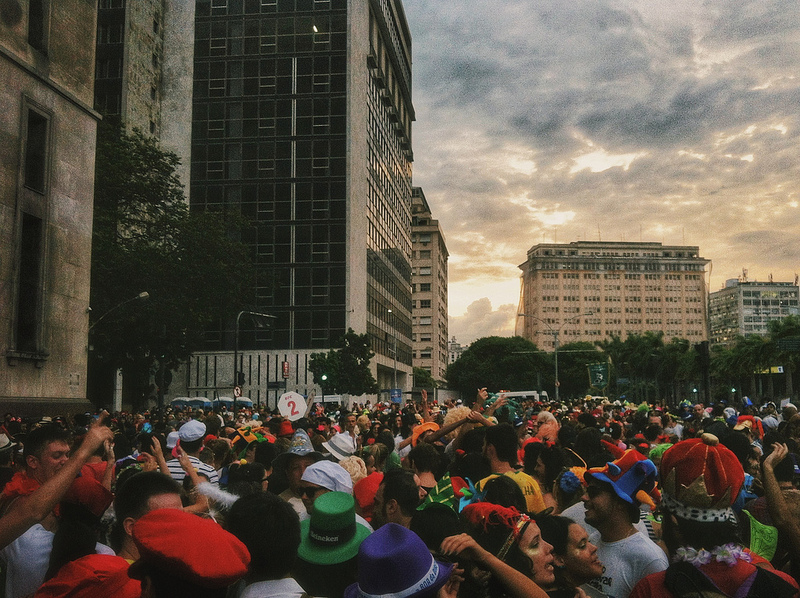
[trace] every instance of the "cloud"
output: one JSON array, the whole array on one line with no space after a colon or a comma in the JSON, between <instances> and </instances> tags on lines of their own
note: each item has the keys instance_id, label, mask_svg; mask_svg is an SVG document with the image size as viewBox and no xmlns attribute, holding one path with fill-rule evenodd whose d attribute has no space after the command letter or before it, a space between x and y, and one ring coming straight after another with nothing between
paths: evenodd
<instances>
[{"instance_id":1,"label":"cloud","mask_svg":"<svg viewBox=\"0 0 800 598\"><path fill-rule=\"evenodd\" d=\"M461 316L450 317L449 324L449 332L451 337L455 337L462 345L468 344L479 338L487 336L512 336L517 312L516 306L512 304L501 305L494 311L490 300L484 297L473 302L468 306L465 314Z\"/></svg>"},{"instance_id":2,"label":"cloud","mask_svg":"<svg viewBox=\"0 0 800 598\"><path fill-rule=\"evenodd\" d=\"M685 0L666 5L625 0L506 0L500 3L469 0L449 4L438 0L403 0L413 37L415 122L414 129L414 184L421 186L446 235L450 254L451 305L458 308L488 298L491 304L503 306L517 302L519 269L530 247L542 241L637 240L699 246L702 256L713 260L712 290L747 267L758 279L793 280L800 248L800 112L800 4L794 0L710 0L701 3Z\"/></svg>"}]
</instances>

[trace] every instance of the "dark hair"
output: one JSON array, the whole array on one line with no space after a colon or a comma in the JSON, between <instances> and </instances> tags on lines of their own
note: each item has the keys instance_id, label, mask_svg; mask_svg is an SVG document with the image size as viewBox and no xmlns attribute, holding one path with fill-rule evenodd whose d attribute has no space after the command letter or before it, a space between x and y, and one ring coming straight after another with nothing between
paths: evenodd
<instances>
[{"instance_id":1,"label":"dark hair","mask_svg":"<svg viewBox=\"0 0 800 598\"><path fill-rule=\"evenodd\" d=\"M523 468L524 472L532 476L537 464L538 459L545 445L541 442L533 441L527 443L524 447Z\"/></svg>"},{"instance_id":2,"label":"dark hair","mask_svg":"<svg viewBox=\"0 0 800 598\"><path fill-rule=\"evenodd\" d=\"M234 503L227 516L227 529L244 543L251 555L250 574L257 580L280 579L290 572L296 562L297 552L301 539L300 524L298 516L292 506L276 496L261 492L242 497Z\"/></svg>"},{"instance_id":3,"label":"dark hair","mask_svg":"<svg viewBox=\"0 0 800 598\"><path fill-rule=\"evenodd\" d=\"M55 425L45 425L30 431L24 441L23 456L23 460L32 455L40 459L43 452L50 443L57 442L63 442L68 443L70 439L70 435L67 431L60 427Z\"/></svg>"},{"instance_id":4,"label":"dark hair","mask_svg":"<svg viewBox=\"0 0 800 598\"><path fill-rule=\"evenodd\" d=\"M442 541L447 537L457 534L461 532L458 516L454 510L448 506L438 503L431 503L422 510L417 510L412 517L409 528L419 536L430 550L435 552L439 551Z\"/></svg>"},{"instance_id":5,"label":"dark hair","mask_svg":"<svg viewBox=\"0 0 800 598\"><path fill-rule=\"evenodd\" d=\"M694 548L710 550L717 546L721 546L729 543L742 544L737 523L729 520L718 522L701 522L680 518L671 514L666 508L662 526L664 541L671 555L681 545L690 546ZM674 528L676 524L679 530L679 540Z\"/></svg>"},{"instance_id":6,"label":"dark hair","mask_svg":"<svg viewBox=\"0 0 800 598\"><path fill-rule=\"evenodd\" d=\"M506 507L513 507L522 512L527 511L527 504L526 499L521 489L514 480L509 477L504 475L500 475L489 480L484 487L485 492L484 501Z\"/></svg>"},{"instance_id":7,"label":"dark hair","mask_svg":"<svg viewBox=\"0 0 800 598\"><path fill-rule=\"evenodd\" d=\"M271 469L274 460L278 453L274 444L267 442L259 442L256 447L254 457L255 462L262 464L267 469Z\"/></svg>"},{"instance_id":8,"label":"dark hair","mask_svg":"<svg viewBox=\"0 0 800 598\"><path fill-rule=\"evenodd\" d=\"M177 482L170 477L158 471L136 473L117 486L114 502L114 510L116 519L119 524L129 517L137 520L148 512L148 500L152 497L165 494L173 494L180 495L181 491Z\"/></svg>"},{"instance_id":9,"label":"dark hair","mask_svg":"<svg viewBox=\"0 0 800 598\"><path fill-rule=\"evenodd\" d=\"M231 466L228 478L228 491L233 494L243 497L261 491L266 472L266 468L260 463L246 463L235 467Z\"/></svg>"},{"instance_id":10,"label":"dark hair","mask_svg":"<svg viewBox=\"0 0 800 598\"><path fill-rule=\"evenodd\" d=\"M383 444L387 448L390 454L395 449L395 445L394 438L391 432L387 429L380 431L376 438L376 443Z\"/></svg>"},{"instance_id":11,"label":"dark hair","mask_svg":"<svg viewBox=\"0 0 800 598\"><path fill-rule=\"evenodd\" d=\"M187 441L181 440L180 443L181 448L187 453L193 453L199 451L203 445L203 437L193 441Z\"/></svg>"},{"instance_id":12,"label":"dark hair","mask_svg":"<svg viewBox=\"0 0 800 598\"><path fill-rule=\"evenodd\" d=\"M540 529L542 539L553 546L553 553L561 556L565 555L567 549L569 537L569 527L576 522L571 519L563 516L553 515L545 515L547 516L537 517L536 521Z\"/></svg>"},{"instance_id":13,"label":"dark hair","mask_svg":"<svg viewBox=\"0 0 800 598\"><path fill-rule=\"evenodd\" d=\"M517 464L517 459L518 439L515 431L511 424L505 423L488 427L486 430L485 443L494 447L496 456L499 461L506 462L512 466Z\"/></svg>"},{"instance_id":14,"label":"dark hair","mask_svg":"<svg viewBox=\"0 0 800 598\"><path fill-rule=\"evenodd\" d=\"M432 472L437 479L441 476L442 472L439 471L442 459L441 456L435 447L427 443L420 443L411 450L407 456L408 463L419 471L426 472Z\"/></svg>"},{"instance_id":15,"label":"dark hair","mask_svg":"<svg viewBox=\"0 0 800 598\"><path fill-rule=\"evenodd\" d=\"M384 504L390 500L396 500L404 516L412 516L420 502L419 497L419 491L413 473L405 469L392 469L384 474L383 480L380 484L384 486Z\"/></svg>"},{"instance_id":16,"label":"dark hair","mask_svg":"<svg viewBox=\"0 0 800 598\"><path fill-rule=\"evenodd\" d=\"M482 454L478 452L468 452L461 456L456 456L450 469L451 476L456 476L464 478L468 478L476 482L488 476L492 473L488 459Z\"/></svg>"},{"instance_id":17,"label":"dark hair","mask_svg":"<svg viewBox=\"0 0 800 598\"><path fill-rule=\"evenodd\" d=\"M211 588L194 583L177 576L171 571L160 569L154 562L141 559L131 566L131 571L136 570L136 579L144 579L145 576L149 578L152 585L152 595L156 598L225 598L227 591L227 587L219 588Z\"/></svg>"}]
</instances>

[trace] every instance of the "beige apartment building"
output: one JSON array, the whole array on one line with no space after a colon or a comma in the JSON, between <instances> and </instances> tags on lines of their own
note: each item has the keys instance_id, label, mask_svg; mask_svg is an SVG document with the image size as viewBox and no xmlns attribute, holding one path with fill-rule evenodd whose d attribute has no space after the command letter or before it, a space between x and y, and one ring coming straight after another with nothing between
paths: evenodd
<instances>
[{"instance_id":1,"label":"beige apartment building","mask_svg":"<svg viewBox=\"0 0 800 598\"><path fill-rule=\"evenodd\" d=\"M443 233L437 220L433 218L422 188L414 187L412 191L412 324L413 366L428 370L436 380L443 380L448 363L449 350L448 343L448 324L447 267L449 255Z\"/></svg>"},{"instance_id":2,"label":"beige apartment building","mask_svg":"<svg viewBox=\"0 0 800 598\"><path fill-rule=\"evenodd\" d=\"M526 262L519 266L522 271L522 288L516 332L546 350L553 350L557 338L559 344L581 341L590 342L648 332L663 332L666 340L676 337L684 338L696 343L707 339L707 287L704 268L711 261L699 256L698 246L665 246L660 243L644 243L579 241L566 244L541 244L533 246L528 252Z\"/></svg>"}]
</instances>

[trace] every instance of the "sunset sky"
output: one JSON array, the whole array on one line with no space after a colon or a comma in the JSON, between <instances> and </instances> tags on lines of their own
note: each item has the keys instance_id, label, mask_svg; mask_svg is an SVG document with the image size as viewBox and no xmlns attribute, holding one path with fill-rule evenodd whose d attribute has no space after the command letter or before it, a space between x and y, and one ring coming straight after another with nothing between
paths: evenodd
<instances>
[{"instance_id":1,"label":"sunset sky","mask_svg":"<svg viewBox=\"0 0 800 598\"><path fill-rule=\"evenodd\" d=\"M501 0L403 0L413 39L414 103L417 119L413 128L414 185L421 186L444 231L450 253L449 272L450 335L465 343L489 334L511 335L519 296L519 268L529 248L537 243L585 240L646 241L700 246L700 255L711 260L710 289L715 290L747 268L750 280L792 281L800 268L800 8L798 0L723 0L659 2L624 0Z\"/></svg>"}]
</instances>

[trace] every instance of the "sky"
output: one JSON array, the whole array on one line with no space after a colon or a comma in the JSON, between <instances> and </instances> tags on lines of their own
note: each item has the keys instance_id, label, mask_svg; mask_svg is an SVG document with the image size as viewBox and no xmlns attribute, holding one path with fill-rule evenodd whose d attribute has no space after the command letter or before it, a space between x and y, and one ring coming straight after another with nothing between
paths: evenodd
<instances>
[{"instance_id":1,"label":"sky","mask_svg":"<svg viewBox=\"0 0 800 598\"><path fill-rule=\"evenodd\" d=\"M797 0L678 0L668 3L640 0L458 0L403 0L413 40L414 164L413 184L423 188L434 216L441 224L449 248L449 332L463 344L486 335L512 335L520 290L520 266L529 248L539 243L587 240L656 242L700 246L700 256L710 259L709 288L713 292L747 268L749 280L793 281L800 264L800 4Z\"/></svg>"}]
</instances>

